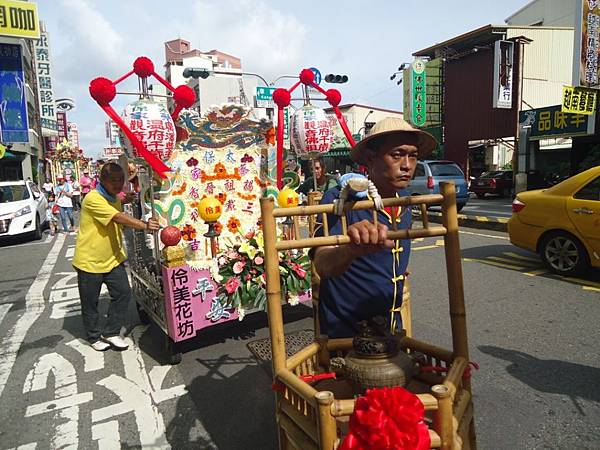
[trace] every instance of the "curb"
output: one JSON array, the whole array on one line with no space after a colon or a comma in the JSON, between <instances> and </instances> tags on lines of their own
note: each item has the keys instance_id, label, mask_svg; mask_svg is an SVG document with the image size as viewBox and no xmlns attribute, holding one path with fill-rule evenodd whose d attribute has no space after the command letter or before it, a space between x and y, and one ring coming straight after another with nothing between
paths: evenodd
<instances>
[{"instance_id":1,"label":"curb","mask_svg":"<svg viewBox=\"0 0 600 450\"><path fill-rule=\"evenodd\" d=\"M494 230L496 231L507 232L507 226L509 219L505 218L501 218L481 216L461 214L457 214L459 226L463 226L473 228ZM432 211L428 211L428 215L430 222L441 223L441 212ZM420 214L418 213L413 214L420 219Z\"/></svg>"}]
</instances>

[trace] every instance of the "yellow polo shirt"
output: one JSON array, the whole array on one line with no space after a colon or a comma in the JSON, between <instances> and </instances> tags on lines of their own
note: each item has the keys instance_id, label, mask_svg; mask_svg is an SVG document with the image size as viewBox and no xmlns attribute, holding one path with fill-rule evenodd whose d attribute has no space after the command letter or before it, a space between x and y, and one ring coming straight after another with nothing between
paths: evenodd
<instances>
[{"instance_id":1,"label":"yellow polo shirt","mask_svg":"<svg viewBox=\"0 0 600 450\"><path fill-rule=\"evenodd\" d=\"M106 199L96 190L92 190L86 196L82 204L79 232L77 238L73 263L74 267L83 271L93 273L108 273L127 259L123 246L122 227L111 219L121 211L121 203L119 199L114 202L110 202Z\"/></svg>"}]
</instances>

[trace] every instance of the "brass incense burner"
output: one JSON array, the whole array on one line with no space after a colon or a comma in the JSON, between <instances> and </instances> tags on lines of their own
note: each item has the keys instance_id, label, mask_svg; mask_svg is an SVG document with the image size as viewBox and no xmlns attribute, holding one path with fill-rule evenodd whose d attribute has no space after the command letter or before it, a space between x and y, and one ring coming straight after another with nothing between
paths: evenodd
<instances>
[{"instance_id":1,"label":"brass incense burner","mask_svg":"<svg viewBox=\"0 0 600 450\"><path fill-rule=\"evenodd\" d=\"M417 371L417 366L413 358L406 353L399 350L397 340L389 332L387 321L382 317L376 317L368 321L359 322L360 332L353 340L353 348L346 357L344 370L346 376L352 383L356 392L361 393L370 388L393 387L398 386L405 387Z\"/></svg>"}]
</instances>

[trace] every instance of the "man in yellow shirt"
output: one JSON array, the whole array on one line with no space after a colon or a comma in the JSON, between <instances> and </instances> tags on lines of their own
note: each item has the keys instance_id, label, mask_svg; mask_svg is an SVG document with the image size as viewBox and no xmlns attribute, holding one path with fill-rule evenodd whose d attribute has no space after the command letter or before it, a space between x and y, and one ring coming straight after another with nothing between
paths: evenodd
<instances>
[{"instance_id":1,"label":"man in yellow shirt","mask_svg":"<svg viewBox=\"0 0 600 450\"><path fill-rule=\"evenodd\" d=\"M131 289L124 264L126 257L123 246L122 225L149 232L159 231L159 222L153 218L146 222L135 218L121 211L121 202L117 196L124 186L125 175L121 166L115 163L107 163L102 167L98 187L87 194L82 204L79 233L77 239L73 263L78 275L78 285L81 304L83 322L89 343L96 351L103 351L111 347L121 350L127 349L128 344L120 335L121 328L125 323L125 317L131 297ZM98 301L102 284L106 284L111 298L107 321L102 331L99 326Z\"/></svg>"}]
</instances>

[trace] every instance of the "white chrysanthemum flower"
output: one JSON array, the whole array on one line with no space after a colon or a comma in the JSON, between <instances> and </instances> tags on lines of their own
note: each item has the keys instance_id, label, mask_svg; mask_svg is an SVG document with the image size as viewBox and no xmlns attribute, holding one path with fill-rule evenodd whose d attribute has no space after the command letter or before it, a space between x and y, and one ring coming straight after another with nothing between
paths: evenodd
<instances>
[{"instance_id":1,"label":"white chrysanthemum flower","mask_svg":"<svg viewBox=\"0 0 600 450\"><path fill-rule=\"evenodd\" d=\"M238 316L238 320L241 321L244 319L246 312L244 308L240 306L237 308Z\"/></svg>"},{"instance_id":2,"label":"white chrysanthemum flower","mask_svg":"<svg viewBox=\"0 0 600 450\"><path fill-rule=\"evenodd\" d=\"M290 294L289 297L288 302L290 305L295 306L299 304L300 300L299 296L294 294Z\"/></svg>"}]
</instances>

